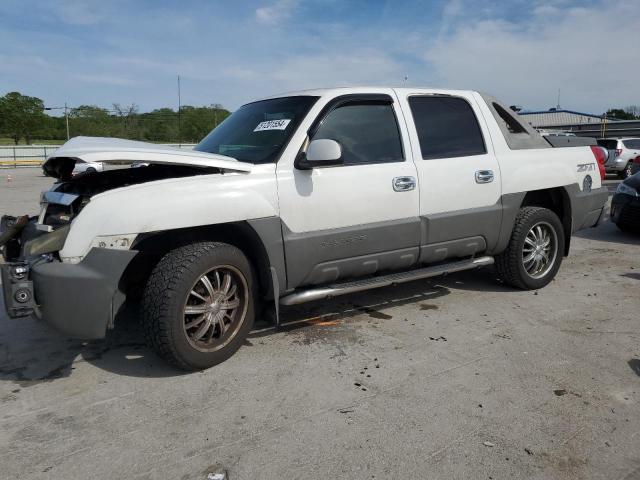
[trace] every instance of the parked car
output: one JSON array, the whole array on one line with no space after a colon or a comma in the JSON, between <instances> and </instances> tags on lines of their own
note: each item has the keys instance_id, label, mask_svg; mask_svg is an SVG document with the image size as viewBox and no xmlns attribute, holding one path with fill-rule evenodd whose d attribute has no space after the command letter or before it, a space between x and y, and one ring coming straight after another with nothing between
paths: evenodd
<instances>
[{"instance_id":1,"label":"parked car","mask_svg":"<svg viewBox=\"0 0 640 480\"><path fill-rule=\"evenodd\" d=\"M105 169L102 162L85 161L78 159L76 162L74 167L72 171L72 175L77 175L83 173L88 173L101 172Z\"/></svg>"},{"instance_id":2,"label":"parked car","mask_svg":"<svg viewBox=\"0 0 640 480\"><path fill-rule=\"evenodd\" d=\"M619 184L615 194L612 199L610 217L613 222L623 231L631 231L640 232L640 172L629 177Z\"/></svg>"},{"instance_id":3,"label":"parked car","mask_svg":"<svg viewBox=\"0 0 640 480\"><path fill-rule=\"evenodd\" d=\"M640 172L640 154L639 156L638 156L632 161L631 174L633 175L639 172Z\"/></svg>"},{"instance_id":4,"label":"parked car","mask_svg":"<svg viewBox=\"0 0 640 480\"><path fill-rule=\"evenodd\" d=\"M606 162L605 167L607 173L615 173L622 179L629 177L632 173L633 160L640 155L640 138L602 138L598 140L598 144L606 148L610 151L609 160Z\"/></svg>"},{"instance_id":5,"label":"parked car","mask_svg":"<svg viewBox=\"0 0 640 480\"><path fill-rule=\"evenodd\" d=\"M600 222L608 193L601 183L604 176L604 153L596 146L553 147L524 121L492 97L472 91L376 88L344 88L299 92L256 101L240 107L191 151L119 139L75 138L63 145L43 167L61 181L43 195L43 212L18 234L2 236L14 246L1 267L6 308L11 318L34 313L64 333L89 339L104 337L126 299L142 288L141 316L147 342L164 359L184 369L204 369L225 360L241 346L263 306L273 305L277 326L281 307L493 264L504 282L518 289L539 289L551 282L568 252L572 233ZM75 158L106 162L145 161L151 167L107 170L93 175L70 177ZM53 226L63 211L68 223Z\"/></svg>"}]
</instances>

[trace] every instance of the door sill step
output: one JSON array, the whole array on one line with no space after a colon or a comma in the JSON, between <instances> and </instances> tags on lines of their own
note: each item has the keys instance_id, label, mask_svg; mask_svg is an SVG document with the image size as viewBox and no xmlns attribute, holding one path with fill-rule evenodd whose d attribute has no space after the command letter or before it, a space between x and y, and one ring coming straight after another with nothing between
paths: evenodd
<instances>
[{"instance_id":1,"label":"door sill step","mask_svg":"<svg viewBox=\"0 0 640 480\"><path fill-rule=\"evenodd\" d=\"M493 264L495 259L489 256L463 260L413 270L357 280L298 290L279 299L281 305L295 305L312 301L373 289L416 280L428 278L444 274L462 271Z\"/></svg>"}]
</instances>

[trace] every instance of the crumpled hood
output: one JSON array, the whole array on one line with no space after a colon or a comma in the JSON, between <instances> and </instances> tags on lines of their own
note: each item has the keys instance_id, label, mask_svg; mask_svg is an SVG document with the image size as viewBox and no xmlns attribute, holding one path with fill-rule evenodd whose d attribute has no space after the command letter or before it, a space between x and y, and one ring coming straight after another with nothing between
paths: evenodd
<instances>
[{"instance_id":1,"label":"crumpled hood","mask_svg":"<svg viewBox=\"0 0 640 480\"><path fill-rule=\"evenodd\" d=\"M144 142L113 138L93 137L75 137L67 142L50 156L43 165L44 172L50 176L63 179L70 177L76 161L114 163L125 161L130 162L136 161L163 164L186 165L198 167L214 167L229 171L248 172L252 170L253 164L240 162L231 157L215 154Z\"/></svg>"}]
</instances>

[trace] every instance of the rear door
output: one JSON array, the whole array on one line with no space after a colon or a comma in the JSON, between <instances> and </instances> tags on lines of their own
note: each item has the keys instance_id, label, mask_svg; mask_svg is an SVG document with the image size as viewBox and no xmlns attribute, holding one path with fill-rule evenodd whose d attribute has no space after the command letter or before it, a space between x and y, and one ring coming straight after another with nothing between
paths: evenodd
<instances>
[{"instance_id":1,"label":"rear door","mask_svg":"<svg viewBox=\"0 0 640 480\"><path fill-rule=\"evenodd\" d=\"M341 145L344 164L339 166L314 168L310 170L297 169L290 158L281 160L277 167L279 200L287 267L288 289L303 285L328 283L341 278L374 274L382 271L408 268L417 262L420 237L419 198L416 167L413 163L406 130L400 130L401 113L389 90L389 94L344 95L328 101L308 131L306 142L316 139L333 139Z\"/></svg>"},{"instance_id":2,"label":"rear door","mask_svg":"<svg viewBox=\"0 0 640 480\"><path fill-rule=\"evenodd\" d=\"M410 94L401 98L401 105L405 111L420 185L420 214L423 228L421 242L420 262L428 263L454 257L461 257L475 254L491 248L497 243L502 213L500 168L491 146L489 133L472 94L461 93L456 95L430 94Z\"/></svg>"}]
</instances>

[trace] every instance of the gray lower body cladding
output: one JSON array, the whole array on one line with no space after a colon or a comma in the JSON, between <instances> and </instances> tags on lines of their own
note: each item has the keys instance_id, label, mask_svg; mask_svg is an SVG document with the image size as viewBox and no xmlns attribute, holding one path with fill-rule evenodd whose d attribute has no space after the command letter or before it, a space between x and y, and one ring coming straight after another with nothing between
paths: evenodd
<instances>
[{"instance_id":1,"label":"gray lower body cladding","mask_svg":"<svg viewBox=\"0 0 640 480\"><path fill-rule=\"evenodd\" d=\"M417 262L419 254L418 242L420 237L420 219L415 217L398 220L311 232L297 233L290 231L284 222L282 226L287 268L288 288L332 282L339 278L372 274L379 271L409 268Z\"/></svg>"},{"instance_id":2,"label":"gray lower body cladding","mask_svg":"<svg viewBox=\"0 0 640 480\"><path fill-rule=\"evenodd\" d=\"M108 324L112 324L116 314L124 302L125 296L118 288L119 281L126 267L138 251L93 248L79 264L71 264L54 261L35 265L29 274L33 285L33 293L39 315L41 319L66 335L86 339L104 338Z\"/></svg>"},{"instance_id":3,"label":"gray lower body cladding","mask_svg":"<svg viewBox=\"0 0 640 480\"><path fill-rule=\"evenodd\" d=\"M591 227L597 225L602 215L603 210L609 195L608 189L604 187L587 191L580 191L576 185L566 187L571 200L572 216L572 233L582 229Z\"/></svg>"},{"instance_id":4,"label":"gray lower body cladding","mask_svg":"<svg viewBox=\"0 0 640 480\"><path fill-rule=\"evenodd\" d=\"M495 205L357 226L303 233L291 232L283 222L282 228L287 269L287 290L303 286L327 284L345 278L375 275L385 271L406 270L420 264L427 264L482 254L493 255L501 253L507 246L519 211L528 192L503 195ZM562 187L564 191L562 197L569 200L571 216L566 218L566 236L580 229L596 225L601 217L608 193L605 187L584 192L575 184Z\"/></svg>"},{"instance_id":5,"label":"gray lower body cladding","mask_svg":"<svg viewBox=\"0 0 640 480\"><path fill-rule=\"evenodd\" d=\"M340 279L375 275L382 272L407 270L419 264L439 262L451 258L468 257L485 251L488 244L496 244L500 225L500 205L423 217L415 217L392 221L312 232L294 233L283 223L283 234L287 267L288 289L309 285L320 285L334 282Z\"/></svg>"},{"instance_id":6,"label":"gray lower body cladding","mask_svg":"<svg viewBox=\"0 0 640 480\"><path fill-rule=\"evenodd\" d=\"M573 184L562 187L568 199L570 215L563 224L565 225L567 241L571 234L581 229L596 226L601 218L609 193L606 187L598 188L582 192L577 184ZM488 253L497 254L504 250L508 244L516 218L528 192L517 192L519 193L506 194L502 196L502 220L497 245L492 249L488 249Z\"/></svg>"}]
</instances>

